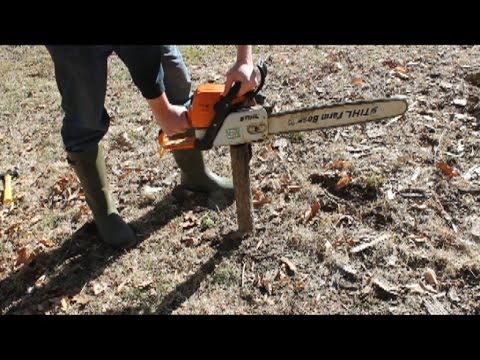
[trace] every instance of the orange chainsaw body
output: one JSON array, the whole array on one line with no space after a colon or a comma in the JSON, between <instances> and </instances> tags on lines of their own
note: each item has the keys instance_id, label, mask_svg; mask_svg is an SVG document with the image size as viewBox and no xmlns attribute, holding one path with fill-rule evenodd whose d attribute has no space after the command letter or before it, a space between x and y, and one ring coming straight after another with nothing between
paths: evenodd
<instances>
[{"instance_id":1,"label":"orange chainsaw body","mask_svg":"<svg viewBox=\"0 0 480 360\"><path fill-rule=\"evenodd\" d=\"M208 128L214 116L214 105L219 101L224 90L224 85L220 84L206 83L207 84L202 84L196 89L191 106L188 110L188 118L193 128L200 129Z\"/></svg>"},{"instance_id":2,"label":"orange chainsaw body","mask_svg":"<svg viewBox=\"0 0 480 360\"><path fill-rule=\"evenodd\" d=\"M196 130L207 129L211 124L215 115L215 106L221 99L225 88L224 84L205 83L198 86L193 96L192 103L188 110L187 115L189 121L193 129ZM195 135L181 137L175 136L170 138L162 131L161 131L158 138L159 143L164 150L180 150L191 149L195 147ZM233 98L232 104L237 104L245 101L245 96Z\"/></svg>"}]
</instances>

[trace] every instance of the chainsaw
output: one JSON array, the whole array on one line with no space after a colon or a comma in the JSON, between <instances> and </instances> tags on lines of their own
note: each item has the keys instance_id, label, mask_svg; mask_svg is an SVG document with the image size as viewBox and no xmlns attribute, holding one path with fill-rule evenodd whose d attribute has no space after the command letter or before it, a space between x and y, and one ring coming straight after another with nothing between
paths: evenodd
<instances>
[{"instance_id":1,"label":"chainsaw","mask_svg":"<svg viewBox=\"0 0 480 360\"><path fill-rule=\"evenodd\" d=\"M359 124L391 118L403 115L407 109L407 103L404 99L396 98L387 98L309 107L274 113L272 107L265 106L265 97L259 92L263 87L267 73L266 63L260 62L257 66L261 76L259 84L256 89L242 96L237 96L241 83L236 82L223 98L224 85L211 83L201 84L194 93L191 104L187 112L187 116L192 128L185 133L173 135L169 137L161 130L158 137L161 153L166 150L180 150L189 149L208 150L214 146L237 145L261 141L274 134L316 130Z\"/></svg>"}]
</instances>

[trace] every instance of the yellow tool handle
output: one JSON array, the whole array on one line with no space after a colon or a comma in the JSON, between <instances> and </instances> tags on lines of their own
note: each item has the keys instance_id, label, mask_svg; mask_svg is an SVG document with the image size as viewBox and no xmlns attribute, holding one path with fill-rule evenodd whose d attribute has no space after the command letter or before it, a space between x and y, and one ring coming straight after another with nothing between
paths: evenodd
<instances>
[{"instance_id":1,"label":"yellow tool handle","mask_svg":"<svg viewBox=\"0 0 480 360\"><path fill-rule=\"evenodd\" d=\"M13 202L12 191L11 179L11 175L5 175L4 178L4 189L3 200L3 204L7 205L12 203Z\"/></svg>"}]
</instances>

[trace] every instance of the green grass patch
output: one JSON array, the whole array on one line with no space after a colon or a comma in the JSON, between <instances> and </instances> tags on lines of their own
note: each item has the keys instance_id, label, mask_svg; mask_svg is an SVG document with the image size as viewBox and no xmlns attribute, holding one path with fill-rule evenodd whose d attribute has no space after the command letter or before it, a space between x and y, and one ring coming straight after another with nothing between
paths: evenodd
<instances>
[{"instance_id":1,"label":"green grass patch","mask_svg":"<svg viewBox=\"0 0 480 360\"><path fill-rule=\"evenodd\" d=\"M238 271L233 264L228 261L224 261L217 266L213 274L213 281L218 284L228 285L232 285L240 281L240 275Z\"/></svg>"}]
</instances>

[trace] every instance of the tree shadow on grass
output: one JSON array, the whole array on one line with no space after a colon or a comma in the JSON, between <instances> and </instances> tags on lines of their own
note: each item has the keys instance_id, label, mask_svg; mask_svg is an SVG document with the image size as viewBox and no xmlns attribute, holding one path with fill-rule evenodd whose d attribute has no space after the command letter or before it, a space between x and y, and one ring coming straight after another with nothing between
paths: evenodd
<instances>
[{"instance_id":1,"label":"tree shadow on grass","mask_svg":"<svg viewBox=\"0 0 480 360\"><path fill-rule=\"evenodd\" d=\"M185 281L174 288L171 292L166 295L154 311L152 311L141 306L135 307L126 307L118 311L113 311L107 313L109 314L161 314L166 315L170 314L178 308L194 294L209 274L213 273L216 266L225 259L230 257L241 244L243 236L240 232L231 232L221 237L220 241L216 244L217 252L192 275Z\"/></svg>"},{"instance_id":2,"label":"tree shadow on grass","mask_svg":"<svg viewBox=\"0 0 480 360\"><path fill-rule=\"evenodd\" d=\"M78 230L58 248L38 255L30 264L24 266L17 272L12 273L0 282L0 314L43 314L53 310L59 303L62 297L77 295L87 283L101 275L108 266L129 250L114 250L102 244L97 237L94 223L87 223ZM182 213L191 209L196 205L208 202L208 197L203 194L187 195L181 188L177 187L154 206L152 210L130 224L135 230L142 229L137 234L139 240L137 245L144 241L154 232ZM46 275L47 282L37 288L34 284L42 275ZM218 209L225 208L230 203L224 202ZM172 201L175 201L177 206L171 207Z\"/></svg>"}]
</instances>

